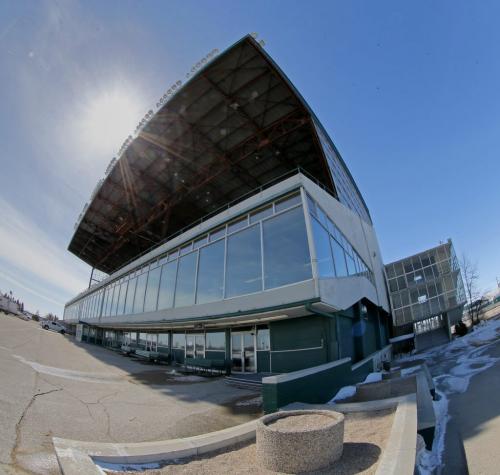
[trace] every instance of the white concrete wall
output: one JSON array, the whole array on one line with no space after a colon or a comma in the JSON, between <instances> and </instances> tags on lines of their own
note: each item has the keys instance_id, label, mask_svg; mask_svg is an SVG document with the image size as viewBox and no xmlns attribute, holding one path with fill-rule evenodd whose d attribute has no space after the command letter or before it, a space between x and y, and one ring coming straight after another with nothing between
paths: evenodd
<instances>
[{"instance_id":1,"label":"white concrete wall","mask_svg":"<svg viewBox=\"0 0 500 475\"><path fill-rule=\"evenodd\" d=\"M375 288L363 277L347 277L331 279L320 279L320 297L338 308L345 308L365 297L389 312L389 305L386 288L385 272L381 254L374 228L355 213L335 199L329 194L306 177L302 176L302 180L304 187L314 200L318 203L346 237L360 256L372 269L376 284Z\"/></svg>"}]
</instances>

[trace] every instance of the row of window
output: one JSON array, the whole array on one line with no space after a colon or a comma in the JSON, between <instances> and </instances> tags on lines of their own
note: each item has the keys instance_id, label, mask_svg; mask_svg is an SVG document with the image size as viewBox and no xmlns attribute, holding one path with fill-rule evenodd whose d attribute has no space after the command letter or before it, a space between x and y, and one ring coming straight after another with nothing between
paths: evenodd
<instances>
[{"instance_id":1,"label":"row of window","mask_svg":"<svg viewBox=\"0 0 500 475\"><path fill-rule=\"evenodd\" d=\"M388 278L391 279L417 271L418 272L427 267L438 263L444 261L448 264L448 270L443 272L449 272L450 264L449 258L453 256L452 245L445 245L422 253L407 259L402 260L385 266Z\"/></svg>"},{"instance_id":2,"label":"row of window","mask_svg":"<svg viewBox=\"0 0 500 475\"><path fill-rule=\"evenodd\" d=\"M421 303L411 305L394 310L394 314L397 325L408 323L428 317L431 315L441 314L448 309L454 307L458 304L455 290L436 297L428 299L429 298L421 299Z\"/></svg>"},{"instance_id":3,"label":"row of window","mask_svg":"<svg viewBox=\"0 0 500 475\"><path fill-rule=\"evenodd\" d=\"M426 282L431 282L437 279L451 278L451 273L450 259L438 263L417 271L413 272L388 280L390 292L396 292L419 285Z\"/></svg>"},{"instance_id":4,"label":"row of window","mask_svg":"<svg viewBox=\"0 0 500 475\"><path fill-rule=\"evenodd\" d=\"M192 333L181 332L165 333L135 332L122 332L110 330L104 331L104 343L112 344L118 342L127 345L132 345L140 349L145 349L151 351L160 351L163 349L181 350L190 352L194 348L203 352L209 351L226 352L226 335L224 331L216 331ZM255 338L257 351L270 351L270 333L268 328L260 327L256 331L256 336ZM89 329L84 333L86 334L91 330Z\"/></svg>"},{"instance_id":5,"label":"row of window","mask_svg":"<svg viewBox=\"0 0 500 475\"><path fill-rule=\"evenodd\" d=\"M399 308L414 304L425 302L426 300L451 291L455 291L455 285L451 275L449 275L435 282L428 283L411 289L398 292L391 295L394 309Z\"/></svg>"},{"instance_id":6,"label":"row of window","mask_svg":"<svg viewBox=\"0 0 500 475\"><path fill-rule=\"evenodd\" d=\"M303 281L312 278L310 257L305 222L300 193L295 193L251 212L207 234L177 248L164 256L97 291L66 309L65 318L77 318L90 319L105 316L126 315L211 302Z\"/></svg>"},{"instance_id":7,"label":"row of window","mask_svg":"<svg viewBox=\"0 0 500 475\"><path fill-rule=\"evenodd\" d=\"M356 188L337 154L333 148L330 140L325 135L319 125L316 125L318 136L326 157L339 198L340 202L359 215L362 219L371 224L371 220L364 204Z\"/></svg>"},{"instance_id":8,"label":"row of window","mask_svg":"<svg viewBox=\"0 0 500 475\"><path fill-rule=\"evenodd\" d=\"M307 194L308 207L311 215L312 230L314 238L319 277L342 277L354 275L362 275L368 278L374 285L374 280L373 273L355 250L347 239L319 205Z\"/></svg>"}]
</instances>

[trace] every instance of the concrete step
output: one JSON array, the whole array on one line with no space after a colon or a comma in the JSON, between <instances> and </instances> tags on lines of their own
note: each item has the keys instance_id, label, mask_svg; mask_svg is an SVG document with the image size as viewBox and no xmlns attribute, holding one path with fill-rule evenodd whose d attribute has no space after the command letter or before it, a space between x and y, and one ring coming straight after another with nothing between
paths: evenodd
<instances>
[{"instance_id":1,"label":"concrete step","mask_svg":"<svg viewBox=\"0 0 500 475\"><path fill-rule=\"evenodd\" d=\"M262 387L262 382L233 376L228 376L224 378L226 384L244 389L253 389L260 390Z\"/></svg>"}]
</instances>

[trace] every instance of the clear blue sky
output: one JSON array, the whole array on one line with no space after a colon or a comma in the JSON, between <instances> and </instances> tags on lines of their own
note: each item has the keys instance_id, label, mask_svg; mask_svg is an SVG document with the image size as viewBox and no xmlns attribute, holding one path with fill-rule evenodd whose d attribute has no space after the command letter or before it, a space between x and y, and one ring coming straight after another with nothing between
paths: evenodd
<instances>
[{"instance_id":1,"label":"clear blue sky","mask_svg":"<svg viewBox=\"0 0 500 475\"><path fill-rule=\"evenodd\" d=\"M0 5L0 290L12 290L27 303L27 309L62 313L62 304L88 284L89 268L66 251L77 216L108 163L135 124L164 91L213 48L224 49L244 35L255 31L266 43L266 48L307 100L332 137L361 189L372 215L386 263L424 249L451 237L459 254L464 252L478 264L483 290L491 289L500 273L499 243L500 117L500 3L496 1L312 1L89 1L4 0Z\"/></svg>"}]
</instances>

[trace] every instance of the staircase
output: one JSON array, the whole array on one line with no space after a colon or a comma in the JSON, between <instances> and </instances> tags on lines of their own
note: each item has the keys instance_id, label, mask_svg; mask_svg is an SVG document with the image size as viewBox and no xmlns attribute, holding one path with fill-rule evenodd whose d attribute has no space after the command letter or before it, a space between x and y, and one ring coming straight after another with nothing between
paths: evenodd
<instances>
[{"instance_id":1,"label":"staircase","mask_svg":"<svg viewBox=\"0 0 500 475\"><path fill-rule=\"evenodd\" d=\"M243 389L248 389L256 391L261 391L262 387L262 378L269 375L267 374L255 373L253 374L234 374L225 377L225 383L229 385Z\"/></svg>"}]
</instances>

